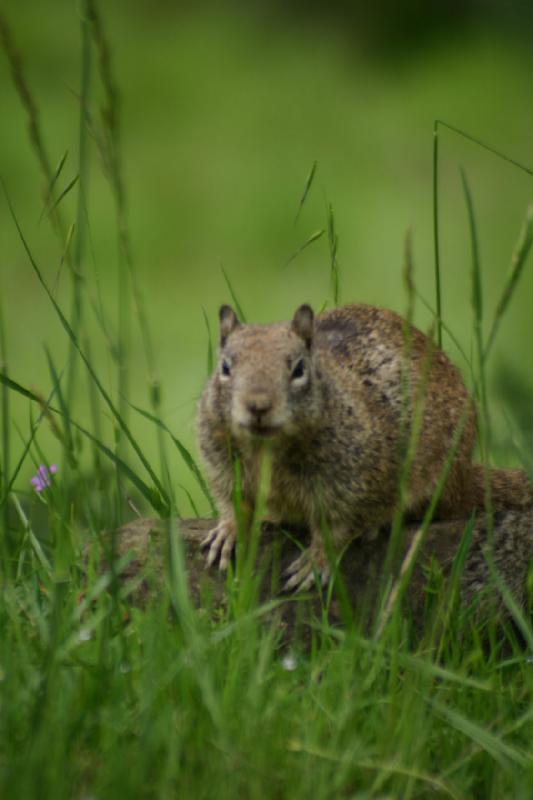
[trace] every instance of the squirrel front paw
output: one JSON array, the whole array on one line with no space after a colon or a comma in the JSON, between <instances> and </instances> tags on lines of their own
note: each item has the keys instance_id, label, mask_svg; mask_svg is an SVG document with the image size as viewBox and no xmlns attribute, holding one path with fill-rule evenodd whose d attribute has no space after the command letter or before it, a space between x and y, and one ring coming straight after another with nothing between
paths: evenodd
<instances>
[{"instance_id":1,"label":"squirrel front paw","mask_svg":"<svg viewBox=\"0 0 533 800\"><path fill-rule=\"evenodd\" d=\"M293 590L297 591L310 589L315 583L315 576L317 576L322 586L324 586L328 583L331 573L329 562L325 553L312 547L304 549L300 556L292 562L283 574L287 579L283 587L283 591L288 592Z\"/></svg>"},{"instance_id":2,"label":"squirrel front paw","mask_svg":"<svg viewBox=\"0 0 533 800\"><path fill-rule=\"evenodd\" d=\"M207 564L209 568L219 557L219 569L226 570L235 545L236 537L236 525L234 521L230 520L220 520L216 526L210 531L201 543L201 549L209 548L207 555Z\"/></svg>"}]
</instances>

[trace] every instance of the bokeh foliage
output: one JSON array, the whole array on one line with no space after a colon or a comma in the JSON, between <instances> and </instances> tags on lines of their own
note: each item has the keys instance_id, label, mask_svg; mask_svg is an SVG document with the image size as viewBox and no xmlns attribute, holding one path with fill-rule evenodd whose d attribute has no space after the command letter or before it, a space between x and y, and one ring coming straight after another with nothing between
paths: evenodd
<instances>
[{"instance_id":1,"label":"bokeh foliage","mask_svg":"<svg viewBox=\"0 0 533 800\"><path fill-rule=\"evenodd\" d=\"M287 266L287 261L315 231L327 228L329 206L334 210L341 302L362 301L406 309L400 272L405 231L413 227L416 288L434 305L432 218L432 134L434 118L447 120L526 164L532 164L530 74L533 58L524 33L529 17L516 5L454 4L422 20L414 2L394 11L383 2L371 7L337 3L325 14L314 5L263 3L253 8L239 3L180 4L139 2L110 4L103 16L119 97L121 155L133 256L154 341L165 422L191 448L194 440L194 404L205 376L207 344L203 308L216 329L216 307L230 298L220 266L227 271L249 318L264 321L287 317L302 300L321 308L330 291L328 236L320 237ZM441 130L439 184L444 316L468 355L472 351L468 277L469 263L468 224L458 167L467 169L477 215L487 318L499 296L527 203L533 194L533 179L452 133ZM31 0L5 8L28 82L38 106L45 142L53 166L69 151L60 180L64 188L78 173L78 129L81 55L78 5L64 0L45 5ZM68 342L30 268L3 200L0 229L2 251L1 292L7 335L8 367L12 377L46 395L50 376L42 345L47 342L59 370L68 356ZM101 303L109 330L115 332L119 294L116 220L113 199L96 141L89 135L87 197L88 234L82 269L85 304L83 333L102 381L117 395L116 370L94 309ZM55 296L67 312L71 295L68 269L60 267L61 249L46 219L41 219L44 183L26 131L26 120L4 59L0 71L3 111L0 171L30 245ZM520 398L532 380L528 358L532 325L528 300L533 290L533 270L526 268L519 293L500 331L489 366L490 397L496 424L495 453L501 464L515 460L508 421L515 414L526 435L533 423ZM150 382L132 302L130 401L146 408ZM98 124L105 97L93 48L89 92L91 118ZM316 160L317 173L297 225L293 223L308 172ZM76 186L61 205L67 225L76 220ZM138 419L141 440L148 453L155 452L154 429ZM426 329L431 315L419 303L414 319ZM28 407L15 404L12 414L25 427ZM78 418L88 415L87 396L78 391ZM43 438L49 461L54 460L56 442ZM444 344L465 369L449 338ZM178 479L192 488L185 473Z\"/></svg>"}]
</instances>

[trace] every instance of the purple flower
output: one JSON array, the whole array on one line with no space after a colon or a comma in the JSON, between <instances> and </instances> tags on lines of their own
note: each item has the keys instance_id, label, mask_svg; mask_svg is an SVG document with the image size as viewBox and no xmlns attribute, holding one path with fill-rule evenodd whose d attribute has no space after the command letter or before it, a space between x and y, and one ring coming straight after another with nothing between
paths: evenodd
<instances>
[{"instance_id":1,"label":"purple flower","mask_svg":"<svg viewBox=\"0 0 533 800\"><path fill-rule=\"evenodd\" d=\"M50 485L51 481L51 476L57 472L57 467L55 464L51 464L49 468L44 465L38 466L37 474L31 478L31 482L36 492L40 493Z\"/></svg>"}]
</instances>

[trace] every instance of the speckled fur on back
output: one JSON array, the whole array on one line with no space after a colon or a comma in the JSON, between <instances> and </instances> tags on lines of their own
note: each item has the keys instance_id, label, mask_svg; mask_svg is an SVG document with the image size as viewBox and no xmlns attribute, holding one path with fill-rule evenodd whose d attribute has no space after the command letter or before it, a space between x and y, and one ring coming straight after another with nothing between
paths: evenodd
<instances>
[{"instance_id":1,"label":"speckled fur on back","mask_svg":"<svg viewBox=\"0 0 533 800\"><path fill-rule=\"evenodd\" d=\"M475 436L475 414L460 372L432 342L413 326L406 335L406 323L392 311L365 305L351 305L323 313L315 319L309 306L300 307L291 322L268 325L240 325L230 307L221 308L221 342L219 363L202 394L198 415L199 444L220 516L220 529L209 538L211 561L219 555L225 563L234 538L235 525L232 500L235 457L241 460L244 500L253 506L260 456L265 445L272 453L272 476L267 508L275 520L307 524L313 537L307 563L295 564L292 586L308 584L310 564L327 574L321 531L325 523L330 528L334 544L339 548L354 535L368 535L391 520L398 497L398 481L413 420L413 408L423 408L422 422L407 492L407 511L414 516L422 513L433 492L461 419L466 414L462 435L438 509L438 517L464 516L482 500L481 478L471 462ZM531 502L531 492L526 480L519 481L527 502Z\"/></svg>"}]
</instances>

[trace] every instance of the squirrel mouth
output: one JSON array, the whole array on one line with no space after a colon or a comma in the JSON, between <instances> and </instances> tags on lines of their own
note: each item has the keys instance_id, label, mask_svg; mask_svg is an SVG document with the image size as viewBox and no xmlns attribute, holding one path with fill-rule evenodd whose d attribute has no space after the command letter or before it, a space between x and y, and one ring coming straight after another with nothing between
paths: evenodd
<instances>
[{"instance_id":1,"label":"squirrel mouth","mask_svg":"<svg viewBox=\"0 0 533 800\"><path fill-rule=\"evenodd\" d=\"M279 426L272 425L250 424L242 425L243 428L254 437L263 438L270 438L276 435L279 431Z\"/></svg>"}]
</instances>

